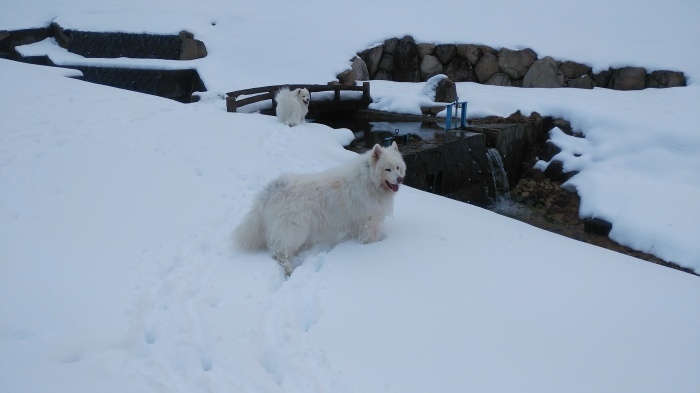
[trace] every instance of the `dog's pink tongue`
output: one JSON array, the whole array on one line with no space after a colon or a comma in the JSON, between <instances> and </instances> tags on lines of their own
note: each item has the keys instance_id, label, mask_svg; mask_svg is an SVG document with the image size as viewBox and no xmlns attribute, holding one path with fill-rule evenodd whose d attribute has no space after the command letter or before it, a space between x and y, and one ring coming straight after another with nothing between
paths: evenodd
<instances>
[{"instance_id":1,"label":"dog's pink tongue","mask_svg":"<svg viewBox=\"0 0 700 393\"><path fill-rule=\"evenodd\" d=\"M397 184L390 184L390 188L395 192L397 192L399 188L399 185Z\"/></svg>"}]
</instances>

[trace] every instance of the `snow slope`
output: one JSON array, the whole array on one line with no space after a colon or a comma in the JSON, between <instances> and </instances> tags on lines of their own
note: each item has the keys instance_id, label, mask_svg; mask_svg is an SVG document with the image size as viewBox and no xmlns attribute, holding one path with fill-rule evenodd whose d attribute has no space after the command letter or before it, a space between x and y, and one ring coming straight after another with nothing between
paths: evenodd
<instances>
[{"instance_id":1,"label":"snow slope","mask_svg":"<svg viewBox=\"0 0 700 393\"><path fill-rule=\"evenodd\" d=\"M0 61L0 392L360 392L488 391L493 392L694 392L700 390L700 288L697 277L551 234L481 209L405 187L397 194L395 214L385 224L386 239L370 245L346 242L332 249L312 250L289 279L266 253L245 253L231 249L230 234L264 184L284 171L313 172L343 163L354 155L341 147L352 139L352 133L310 123L291 129L264 115L227 113L216 95L192 106L64 78L74 72ZM274 83L326 82L345 67L354 52L384 38L410 33L424 40L482 42L496 46L529 46L541 53L593 63L597 68L620 63L683 70L692 82L687 88L633 92L510 89L460 84L460 96L469 98L472 115L507 115L516 109L569 118L587 139L573 140L554 132L567 166L580 172L570 183L582 196L582 211L614 220L620 239L643 246L651 242L688 266L697 266L697 138L692 118L698 101L698 49L683 43L698 30L693 20L700 6L690 2L667 2L661 14L656 2L582 2L563 8L556 2L538 1L536 6L495 2L469 4L470 24L426 23L426 13L412 2L353 3L354 11L367 27L349 35L353 19L343 19L347 3L202 2L195 11L189 3L140 2L98 3L75 0L32 0L1 8L0 30L42 26L54 19L67 28L170 32L186 28L205 41L211 56L194 62L213 93ZM372 84L378 106L403 99L397 107L410 113L421 101L422 84ZM496 14L511 28L494 28ZM675 56L658 56L661 46Z\"/></svg>"},{"instance_id":2,"label":"snow slope","mask_svg":"<svg viewBox=\"0 0 700 393\"><path fill-rule=\"evenodd\" d=\"M11 105L3 96L3 126L12 128L2 134L2 226L0 312L2 391L50 392L57 386L66 391L365 391L377 387L394 392L467 389L495 391L660 391L670 386L684 392L696 389L700 291L696 277L553 235L481 209L406 188L398 194L395 217L387 222L385 241L369 245L347 242L333 249L310 254L288 281L266 253L243 254L230 249L229 234L257 190L274 175L291 167L306 172L341 163L352 155L339 147L350 140L350 132L309 124L291 129L264 115L231 115L214 106L181 104L50 75L33 67L2 61L1 87L16 91Z\"/></svg>"}]
</instances>

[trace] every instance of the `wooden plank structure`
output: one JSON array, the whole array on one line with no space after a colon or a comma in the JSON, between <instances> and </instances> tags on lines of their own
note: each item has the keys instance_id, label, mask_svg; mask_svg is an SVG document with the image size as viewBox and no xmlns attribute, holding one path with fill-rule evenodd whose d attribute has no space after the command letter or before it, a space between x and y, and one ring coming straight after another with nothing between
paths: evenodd
<instances>
[{"instance_id":1,"label":"wooden plank structure","mask_svg":"<svg viewBox=\"0 0 700 393\"><path fill-rule=\"evenodd\" d=\"M235 91L227 93L226 106L228 112L236 112L243 106L267 100L271 100L273 108L260 111L264 114L274 114L277 103L274 98L277 91L281 88L288 87L292 90L299 88L305 88L311 93L330 91L334 91L334 96L332 100L316 100L312 99L309 106L309 112L308 116L315 117L322 114L330 112L355 111L361 109L366 109L371 102L370 90L370 86L369 82L363 82L362 86L348 86L336 84L320 85L304 85L298 84L266 86ZM363 93L360 99L349 98L345 97L341 99L341 91L358 91ZM237 98L243 95L251 95L242 99Z\"/></svg>"}]
</instances>

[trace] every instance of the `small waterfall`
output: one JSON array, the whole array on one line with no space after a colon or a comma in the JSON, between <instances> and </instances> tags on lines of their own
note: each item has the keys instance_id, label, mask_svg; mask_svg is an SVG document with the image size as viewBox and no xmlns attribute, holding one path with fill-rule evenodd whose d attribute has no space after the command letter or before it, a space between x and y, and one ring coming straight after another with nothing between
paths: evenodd
<instances>
[{"instance_id":1,"label":"small waterfall","mask_svg":"<svg viewBox=\"0 0 700 393\"><path fill-rule=\"evenodd\" d=\"M486 154L488 161L489 170L492 176L494 193L494 203L499 204L503 202L510 202L511 200L509 189L509 185L507 176L502 159L498 150L494 148L489 148Z\"/></svg>"}]
</instances>

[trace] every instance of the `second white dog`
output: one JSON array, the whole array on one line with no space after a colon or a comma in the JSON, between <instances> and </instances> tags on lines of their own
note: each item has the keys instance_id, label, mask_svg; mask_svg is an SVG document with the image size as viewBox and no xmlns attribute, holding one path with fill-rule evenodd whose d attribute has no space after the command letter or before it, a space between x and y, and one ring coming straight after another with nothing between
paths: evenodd
<instances>
[{"instance_id":1,"label":"second white dog","mask_svg":"<svg viewBox=\"0 0 700 393\"><path fill-rule=\"evenodd\" d=\"M279 90L276 94L275 99L277 103L276 114L282 123L292 127L305 122L305 118L308 112L308 108L310 101L310 94L308 90L304 88L298 88L292 91L289 88L285 87Z\"/></svg>"},{"instance_id":2,"label":"second white dog","mask_svg":"<svg viewBox=\"0 0 700 393\"><path fill-rule=\"evenodd\" d=\"M319 243L333 245L350 237L366 243L379 240L379 225L387 215L392 214L394 197L404 179L406 167L395 141L389 148L377 146L344 165L313 174L285 174L268 184L258 196L251 210L234 232L235 241L240 248L251 250L267 248L275 259L284 267L287 275L291 274L290 258L306 247Z\"/></svg>"}]
</instances>

